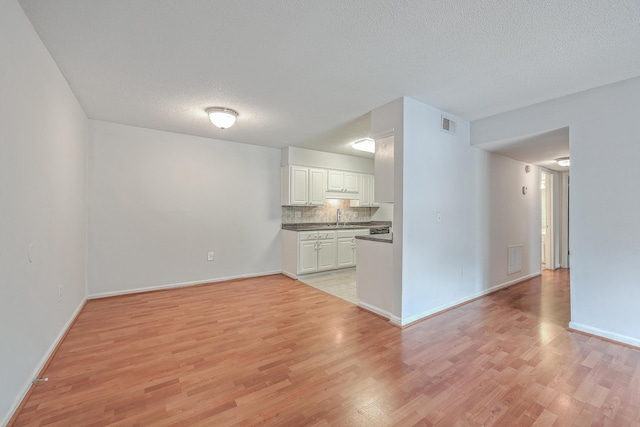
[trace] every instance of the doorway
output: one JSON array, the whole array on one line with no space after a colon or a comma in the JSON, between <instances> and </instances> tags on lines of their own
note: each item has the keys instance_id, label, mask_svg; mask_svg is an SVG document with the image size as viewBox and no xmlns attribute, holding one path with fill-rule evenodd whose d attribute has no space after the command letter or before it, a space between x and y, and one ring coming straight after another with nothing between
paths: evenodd
<instances>
[{"instance_id":1,"label":"doorway","mask_svg":"<svg viewBox=\"0 0 640 427\"><path fill-rule=\"evenodd\" d=\"M553 181L554 175L546 171L542 170L540 183L541 207L541 269L555 270L556 266L554 250L554 197L553 193L554 185Z\"/></svg>"}]
</instances>

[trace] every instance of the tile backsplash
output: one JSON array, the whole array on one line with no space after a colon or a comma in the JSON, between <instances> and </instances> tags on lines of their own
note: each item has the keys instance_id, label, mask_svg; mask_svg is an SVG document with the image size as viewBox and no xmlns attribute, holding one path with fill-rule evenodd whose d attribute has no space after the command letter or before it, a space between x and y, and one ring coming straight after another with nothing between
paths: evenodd
<instances>
[{"instance_id":1,"label":"tile backsplash","mask_svg":"<svg viewBox=\"0 0 640 427\"><path fill-rule=\"evenodd\" d=\"M367 222L371 221L372 211L378 208L364 207L350 207L350 200L334 200L326 202L324 206L282 206L282 224L307 223L336 223L337 209L342 211L341 222ZM296 217L296 212L300 212L300 217Z\"/></svg>"}]
</instances>

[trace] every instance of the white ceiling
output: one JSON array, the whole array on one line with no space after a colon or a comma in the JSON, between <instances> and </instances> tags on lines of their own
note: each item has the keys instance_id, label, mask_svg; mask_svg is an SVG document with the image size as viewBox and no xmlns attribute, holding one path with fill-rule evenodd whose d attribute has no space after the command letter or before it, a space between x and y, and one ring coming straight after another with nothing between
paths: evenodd
<instances>
[{"instance_id":1,"label":"white ceiling","mask_svg":"<svg viewBox=\"0 0 640 427\"><path fill-rule=\"evenodd\" d=\"M74 91L89 118L162 130L273 147L296 146L353 154L348 143L369 133L369 111L403 95L472 120L640 75L640 0L518 0L498 2L490 0L321 0L241 0L108 0L19 0L26 13ZM209 123L203 109L212 106L226 106L240 112L236 126L220 131Z\"/></svg>"},{"instance_id":2,"label":"white ceiling","mask_svg":"<svg viewBox=\"0 0 640 427\"><path fill-rule=\"evenodd\" d=\"M563 128L538 134L526 135L516 138L500 140L480 145L479 147L525 163L530 163L553 170L562 172L570 170L569 168L560 166L556 163L555 159L569 156L569 128Z\"/></svg>"}]
</instances>

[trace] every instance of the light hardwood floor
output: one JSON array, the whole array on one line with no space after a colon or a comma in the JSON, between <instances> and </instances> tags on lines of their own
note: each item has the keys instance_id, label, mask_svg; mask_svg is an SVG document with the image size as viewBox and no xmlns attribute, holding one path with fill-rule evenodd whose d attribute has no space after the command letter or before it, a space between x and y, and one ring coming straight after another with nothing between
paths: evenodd
<instances>
[{"instance_id":1,"label":"light hardwood floor","mask_svg":"<svg viewBox=\"0 0 640 427\"><path fill-rule=\"evenodd\" d=\"M370 426L402 425L443 426L552 426L640 426L640 354L639 350L565 330L569 317L568 271L561 270L511 287L401 330L349 303L280 275L142 294L89 301L44 373L50 381L36 385L14 425L99 426L197 425Z\"/></svg>"}]
</instances>

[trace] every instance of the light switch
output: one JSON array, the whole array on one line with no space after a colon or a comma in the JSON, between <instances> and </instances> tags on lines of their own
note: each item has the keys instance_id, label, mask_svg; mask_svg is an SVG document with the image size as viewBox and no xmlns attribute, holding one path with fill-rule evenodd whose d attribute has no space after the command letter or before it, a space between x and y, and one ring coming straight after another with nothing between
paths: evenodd
<instances>
[{"instance_id":1,"label":"light switch","mask_svg":"<svg viewBox=\"0 0 640 427\"><path fill-rule=\"evenodd\" d=\"M436 221L437 223L441 223L442 217L441 218L441 214L440 212L436 212Z\"/></svg>"}]
</instances>

